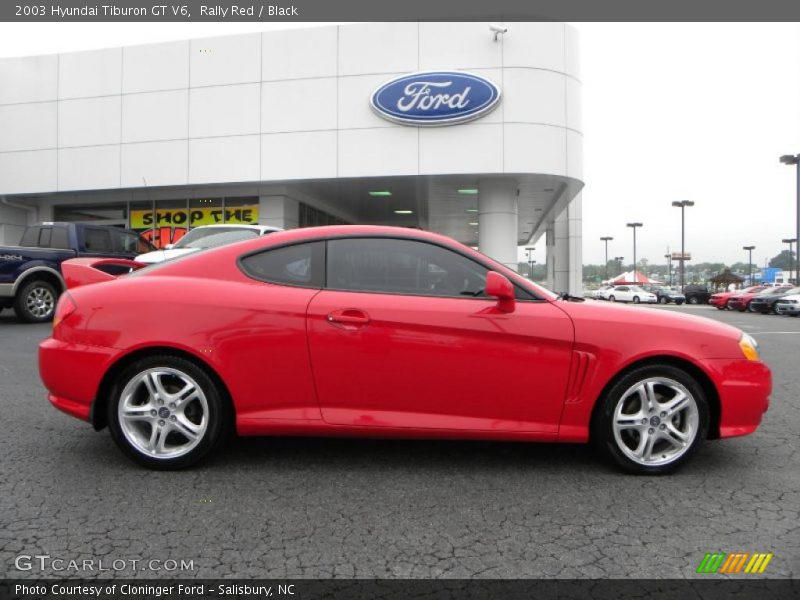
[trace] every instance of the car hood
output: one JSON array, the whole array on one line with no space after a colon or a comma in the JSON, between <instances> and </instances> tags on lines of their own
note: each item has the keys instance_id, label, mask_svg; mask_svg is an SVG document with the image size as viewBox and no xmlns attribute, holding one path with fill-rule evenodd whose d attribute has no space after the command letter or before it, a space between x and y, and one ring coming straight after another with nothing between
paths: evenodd
<instances>
[{"instance_id":1,"label":"car hood","mask_svg":"<svg viewBox=\"0 0 800 600\"><path fill-rule=\"evenodd\" d=\"M154 251L139 255L134 259L138 262L146 263L148 264L161 262L198 251L196 248L176 248L171 249Z\"/></svg>"},{"instance_id":2,"label":"car hood","mask_svg":"<svg viewBox=\"0 0 800 600\"><path fill-rule=\"evenodd\" d=\"M611 339L623 332L629 335L639 335L658 329L667 330L671 333L680 333L700 342L705 337L721 337L733 340L737 343L743 333L739 328L708 318L652 308L635 307L597 301L573 302L555 301L556 305L561 308L572 318L575 325L576 339L580 343L581 331L590 328L594 331L602 330L603 335Z\"/></svg>"}]
</instances>

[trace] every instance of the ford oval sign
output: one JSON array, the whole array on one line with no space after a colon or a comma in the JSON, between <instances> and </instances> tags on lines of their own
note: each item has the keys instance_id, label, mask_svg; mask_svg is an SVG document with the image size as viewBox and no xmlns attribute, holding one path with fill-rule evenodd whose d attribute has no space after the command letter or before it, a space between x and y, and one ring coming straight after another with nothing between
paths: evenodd
<instances>
[{"instance_id":1,"label":"ford oval sign","mask_svg":"<svg viewBox=\"0 0 800 600\"><path fill-rule=\"evenodd\" d=\"M380 116L395 123L419 126L433 126L457 124L482 117L497 106L501 95L500 89L492 82L482 77L464 72L437 71L435 72L420 72L400 77L384 84L374 91L370 99L371 108Z\"/></svg>"}]
</instances>

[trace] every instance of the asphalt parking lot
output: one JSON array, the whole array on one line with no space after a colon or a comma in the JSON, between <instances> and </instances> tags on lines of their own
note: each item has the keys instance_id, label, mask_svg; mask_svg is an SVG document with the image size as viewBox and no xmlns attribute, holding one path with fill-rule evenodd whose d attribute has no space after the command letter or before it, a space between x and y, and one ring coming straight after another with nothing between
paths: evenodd
<instances>
[{"instance_id":1,"label":"asphalt parking lot","mask_svg":"<svg viewBox=\"0 0 800 600\"><path fill-rule=\"evenodd\" d=\"M674 475L657 478L625 476L597 458L588 447L503 443L284 439L240 439L197 469L175 473L148 472L125 460L106 432L94 433L89 426L51 409L37 374L36 347L50 326L18 323L10 310L0 313L0 573L3 577L92 576L93 572L19 571L14 566L17 555L48 555L69 560L192 560L194 569L183 573L122 569L117 576L351 578L692 577L705 552L773 552L765 577L800 577L800 360L800 318L721 312L707 306L669 308L730 322L755 336L774 375L774 395L762 426L754 436L706 444L691 463Z\"/></svg>"}]
</instances>

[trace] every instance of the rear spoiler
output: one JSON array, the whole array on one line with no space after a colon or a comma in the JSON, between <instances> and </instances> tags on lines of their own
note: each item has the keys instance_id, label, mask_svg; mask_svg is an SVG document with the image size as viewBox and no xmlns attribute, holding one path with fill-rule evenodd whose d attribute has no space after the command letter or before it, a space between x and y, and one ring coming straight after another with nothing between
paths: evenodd
<instances>
[{"instance_id":1,"label":"rear spoiler","mask_svg":"<svg viewBox=\"0 0 800 600\"><path fill-rule=\"evenodd\" d=\"M133 260L110 258L77 258L64 261L61 265L62 274L68 290L87 285L111 281L121 275L130 273L148 265Z\"/></svg>"}]
</instances>

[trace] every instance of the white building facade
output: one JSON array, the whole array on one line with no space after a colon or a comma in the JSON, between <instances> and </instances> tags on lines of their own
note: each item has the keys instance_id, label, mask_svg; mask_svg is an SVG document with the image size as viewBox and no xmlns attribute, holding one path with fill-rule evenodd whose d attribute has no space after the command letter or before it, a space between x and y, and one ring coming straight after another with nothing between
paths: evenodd
<instances>
[{"instance_id":1,"label":"white building facade","mask_svg":"<svg viewBox=\"0 0 800 600\"><path fill-rule=\"evenodd\" d=\"M518 245L546 245L548 284L555 291L581 292L581 222L582 154L581 89L576 31L562 23L509 23L507 33L495 35L485 23L377 23L288 30L26 58L0 59L0 245L17 244L25 225L39 221L81 221L135 228L160 245L174 241L189 227L212 222L257 222L286 228L331 223L366 223L418 227L444 233L516 268ZM388 120L369 104L374 91L393 79L433 72L464 74L496 85L500 97L492 109L467 121L438 126Z\"/></svg>"}]
</instances>

